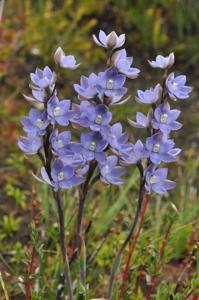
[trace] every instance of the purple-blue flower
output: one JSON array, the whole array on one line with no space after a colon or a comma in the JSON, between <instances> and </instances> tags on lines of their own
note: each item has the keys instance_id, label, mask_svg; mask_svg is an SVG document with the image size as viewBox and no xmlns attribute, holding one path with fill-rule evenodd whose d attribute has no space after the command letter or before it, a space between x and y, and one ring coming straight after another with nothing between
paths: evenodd
<instances>
[{"instance_id":1,"label":"purple-blue flower","mask_svg":"<svg viewBox=\"0 0 199 300\"><path fill-rule=\"evenodd\" d=\"M121 47L125 42L125 34L122 34L118 37L114 30L110 34L106 35L104 31L100 30L99 34L99 38L97 39L98 38L94 35L93 34L93 39L96 44L102 47L112 49L116 49Z\"/></svg>"},{"instance_id":2,"label":"purple-blue flower","mask_svg":"<svg viewBox=\"0 0 199 300\"><path fill-rule=\"evenodd\" d=\"M46 111L42 112L36 109L33 108L30 110L29 117L21 117L21 122L23 126L24 131L29 135L33 136L33 137L37 135L44 135L46 131L45 130L49 123L49 120L48 120Z\"/></svg>"},{"instance_id":3,"label":"purple-blue flower","mask_svg":"<svg viewBox=\"0 0 199 300\"><path fill-rule=\"evenodd\" d=\"M156 61L150 61L148 60L149 63L151 67L155 68L159 68L164 69L169 68L173 65L175 60L174 53L170 53L167 57L161 56L163 55L158 55L155 60Z\"/></svg>"},{"instance_id":4,"label":"purple-blue flower","mask_svg":"<svg viewBox=\"0 0 199 300\"><path fill-rule=\"evenodd\" d=\"M91 99L95 97L97 93L96 88L97 79L97 75L93 73L92 73L88 76L90 77L82 76L81 76L80 80L80 84L74 84L74 88L77 93L78 93L80 100Z\"/></svg>"},{"instance_id":5,"label":"purple-blue flower","mask_svg":"<svg viewBox=\"0 0 199 300\"><path fill-rule=\"evenodd\" d=\"M54 84L56 79L56 75L53 71L52 73L51 69L47 66L42 70L38 68L36 69L35 73L31 73L30 76L31 80L34 84L42 89L46 88Z\"/></svg>"},{"instance_id":6,"label":"purple-blue flower","mask_svg":"<svg viewBox=\"0 0 199 300\"><path fill-rule=\"evenodd\" d=\"M121 123L116 123L103 132L103 135L110 145L110 147L113 152L121 157L122 157L124 153L128 152L132 147L132 144L128 143L128 133L123 133L122 131L122 127Z\"/></svg>"},{"instance_id":7,"label":"purple-blue flower","mask_svg":"<svg viewBox=\"0 0 199 300\"><path fill-rule=\"evenodd\" d=\"M151 123L152 118L152 114L150 110L147 115L146 117L143 113L137 112L136 115L136 122L128 119L128 123L132 126L138 128L145 128L149 127L149 126Z\"/></svg>"},{"instance_id":8,"label":"purple-blue flower","mask_svg":"<svg viewBox=\"0 0 199 300\"><path fill-rule=\"evenodd\" d=\"M74 167L77 168L81 167L81 171L85 170L83 166L85 166L87 171L88 168L86 163L86 161L81 153L76 153L70 149L70 154L66 152L62 154L59 157L65 165L69 165ZM72 143L73 146L76 143ZM83 172L78 173L81 174L83 174Z\"/></svg>"},{"instance_id":9,"label":"purple-blue flower","mask_svg":"<svg viewBox=\"0 0 199 300\"><path fill-rule=\"evenodd\" d=\"M162 88L160 84L158 84L154 87L156 88L152 88L148 90L143 91L138 89L137 94L136 100L140 103L148 104L152 104L154 103L161 98L162 92Z\"/></svg>"},{"instance_id":10,"label":"purple-blue flower","mask_svg":"<svg viewBox=\"0 0 199 300\"><path fill-rule=\"evenodd\" d=\"M24 98L28 101L30 105L36 108L41 111L43 111L45 108L43 101L44 101L45 97L44 98L42 101L40 101L35 98L31 95L27 95L23 94Z\"/></svg>"},{"instance_id":11,"label":"purple-blue flower","mask_svg":"<svg viewBox=\"0 0 199 300\"><path fill-rule=\"evenodd\" d=\"M44 102L46 98L47 94L46 90L45 89L37 88L32 87L32 94L35 100L39 102Z\"/></svg>"},{"instance_id":12,"label":"purple-blue flower","mask_svg":"<svg viewBox=\"0 0 199 300\"><path fill-rule=\"evenodd\" d=\"M51 145L53 154L59 157L65 165L68 165L76 167L85 164L85 160L84 160L82 155L78 153L74 153L70 146L74 144L74 142L71 142L71 132L69 131L63 131L60 134L56 128L52 133L49 140L50 140Z\"/></svg>"},{"instance_id":13,"label":"purple-blue flower","mask_svg":"<svg viewBox=\"0 0 199 300\"><path fill-rule=\"evenodd\" d=\"M112 118L112 113L110 112L109 111L107 106L103 104L95 105L92 104L87 101L82 101L79 106L75 106L76 113L73 119L71 120L83 127L89 128L94 131L100 131L106 128L106 127L110 122Z\"/></svg>"},{"instance_id":14,"label":"purple-blue flower","mask_svg":"<svg viewBox=\"0 0 199 300\"><path fill-rule=\"evenodd\" d=\"M115 97L121 99L127 91L127 88L123 87L123 86L125 82L126 78L124 75L118 74L118 72L116 68L110 68L104 72L100 72L98 76L96 88L99 93L100 99L103 99L104 95L108 97L113 98Z\"/></svg>"},{"instance_id":15,"label":"purple-blue flower","mask_svg":"<svg viewBox=\"0 0 199 300\"><path fill-rule=\"evenodd\" d=\"M167 191L176 187L176 183L167 179L168 170L167 168L163 168L155 169L157 168L153 165L151 165L146 169L145 174L145 178L146 180L145 187L148 192L154 191L156 193L161 195L166 193Z\"/></svg>"},{"instance_id":16,"label":"purple-blue flower","mask_svg":"<svg viewBox=\"0 0 199 300\"><path fill-rule=\"evenodd\" d=\"M110 98L107 100L111 100L111 102L108 101L108 105L111 106L122 105L126 103L127 103L127 101L132 97L130 96L125 97L127 98L121 99L121 96L119 96L117 97Z\"/></svg>"},{"instance_id":17,"label":"purple-blue flower","mask_svg":"<svg viewBox=\"0 0 199 300\"><path fill-rule=\"evenodd\" d=\"M189 93L191 92L193 88L189 86L186 86L186 76L184 75L176 76L176 78L173 72L171 73L170 73L166 80L166 85L170 97L175 100L177 98L182 99L186 99L189 97Z\"/></svg>"},{"instance_id":18,"label":"purple-blue flower","mask_svg":"<svg viewBox=\"0 0 199 300\"><path fill-rule=\"evenodd\" d=\"M48 116L51 121L52 125L53 124L57 123L62 126L66 126L69 124L69 120L72 118L73 114L73 113L70 109L71 104L71 100L65 100L59 101L59 99L55 96L53 96L48 103L47 108Z\"/></svg>"},{"instance_id":19,"label":"purple-blue flower","mask_svg":"<svg viewBox=\"0 0 199 300\"><path fill-rule=\"evenodd\" d=\"M78 68L78 66L81 64L76 64L76 60L74 56L70 55L65 55L65 54L62 48L60 47L58 47L54 55L54 59L57 64L61 66L60 67L64 68L73 69L71 70Z\"/></svg>"},{"instance_id":20,"label":"purple-blue flower","mask_svg":"<svg viewBox=\"0 0 199 300\"><path fill-rule=\"evenodd\" d=\"M100 179L103 183L108 184L120 185L123 184L124 180L120 177L125 174L126 171L124 167L117 166L118 158L115 156L108 156L105 161L104 161L101 163L99 163L100 173Z\"/></svg>"},{"instance_id":21,"label":"purple-blue flower","mask_svg":"<svg viewBox=\"0 0 199 300\"><path fill-rule=\"evenodd\" d=\"M101 161L105 160L106 156L107 155L103 152L108 145L108 143L102 136L99 132L82 132L80 140L80 144L76 143L71 144L71 148L75 153L82 154L84 159L88 161L94 160Z\"/></svg>"},{"instance_id":22,"label":"purple-blue flower","mask_svg":"<svg viewBox=\"0 0 199 300\"><path fill-rule=\"evenodd\" d=\"M41 168L41 174L45 182L52 186L53 186L54 190L57 191L61 188L62 189L69 189L80 184L84 182L84 178L75 172L75 168L71 166L66 166L60 159L56 159L53 164L51 168L51 180L49 177L44 167Z\"/></svg>"},{"instance_id":23,"label":"purple-blue flower","mask_svg":"<svg viewBox=\"0 0 199 300\"><path fill-rule=\"evenodd\" d=\"M71 132L69 131L64 131L60 133L59 134L58 129L55 129L52 133L49 139L49 140L51 144L53 154L58 156L67 155L72 155L73 153L70 149L70 145L69 145L71 141Z\"/></svg>"},{"instance_id":24,"label":"purple-blue flower","mask_svg":"<svg viewBox=\"0 0 199 300\"><path fill-rule=\"evenodd\" d=\"M41 137L37 136L33 137L28 135L27 137L22 137L24 136L19 137L18 141L18 145L20 149L24 152L29 155L33 155L37 153L43 145L43 142Z\"/></svg>"},{"instance_id":25,"label":"purple-blue flower","mask_svg":"<svg viewBox=\"0 0 199 300\"><path fill-rule=\"evenodd\" d=\"M133 62L133 57L127 57L127 54L125 49L124 49L117 51L114 55L113 59L114 61L114 65L118 70L118 71L126 76L131 79L133 79L137 77L139 75L140 71L140 70L136 68L132 68L131 66Z\"/></svg>"},{"instance_id":26,"label":"purple-blue flower","mask_svg":"<svg viewBox=\"0 0 199 300\"><path fill-rule=\"evenodd\" d=\"M145 156L145 157L149 157L152 163L156 164L160 164L162 162L168 163L176 160L177 156L181 151L182 150L178 148L174 148L175 144L173 140L167 138L160 134L156 134L152 136L148 138L147 138L144 152Z\"/></svg>"},{"instance_id":27,"label":"purple-blue flower","mask_svg":"<svg viewBox=\"0 0 199 300\"><path fill-rule=\"evenodd\" d=\"M145 159L144 150L144 146L143 144L139 139L136 143L131 145L132 147L128 152L123 155L122 159L122 163L125 164L135 164L142 160L144 157Z\"/></svg>"},{"instance_id":28,"label":"purple-blue flower","mask_svg":"<svg viewBox=\"0 0 199 300\"><path fill-rule=\"evenodd\" d=\"M181 113L180 110L174 109L170 110L170 106L168 102L164 102L157 107L154 113L154 117L152 121L153 128L157 130L159 129L162 133L169 134L171 131L180 129L182 126L182 124L176 121L180 114Z\"/></svg>"}]
</instances>

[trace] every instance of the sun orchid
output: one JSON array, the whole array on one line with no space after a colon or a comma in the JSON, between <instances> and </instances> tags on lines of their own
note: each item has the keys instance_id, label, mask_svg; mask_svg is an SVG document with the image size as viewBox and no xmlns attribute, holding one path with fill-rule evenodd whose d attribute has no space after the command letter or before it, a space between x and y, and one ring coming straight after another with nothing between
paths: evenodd
<instances>
[{"instance_id":1,"label":"sun orchid","mask_svg":"<svg viewBox=\"0 0 199 300\"><path fill-rule=\"evenodd\" d=\"M170 73L166 80L166 86L168 90L168 93L172 100L173 99L186 99L189 97L189 93L191 92L193 88L185 85L186 83L186 76L184 75L180 75L175 77L174 73Z\"/></svg>"},{"instance_id":2,"label":"sun orchid","mask_svg":"<svg viewBox=\"0 0 199 300\"><path fill-rule=\"evenodd\" d=\"M172 67L175 61L175 58L174 53L170 53L167 57L161 56L163 55L158 55L155 60L156 61L150 61L148 60L149 63L151 67L155 68L166 69Z\"/></svg>"},{"instance_id":3,"label":"sun orchid","mask_svg":"<svg viewBox=\"0 0 199 300\"><path fill-rule=\"evenodd\" d=\"M127 119L131 126L147 130L150 134L146 139L146 143L139 140L134 144L130 142L128 133L123 131L121 123L112 123L111 105L124 104L130 97L123 99L128 90L125 85L127 79L135 79L140 73L140 69L132 67L133 57L128 56L126 49L116 50L124 45L125 39L125 34L119 36L113 31L107 35L104 31L100 30L98 38L93 34L94 43L109 50L108 68L96 74L92 73L87 76L81 75L80 84L74 84L74 89L80 101L79 105L68 99L59 100L56 87L57 74L47 66L42 69L37 68L35 73L30 73L32 96L25 96L28 101L37 108L32 108L28 117L22 117L21 122L28 137L20 137L18 143L21 150L30 155L44 151L45 155L51 151L51 165L54 171L63 164L64 168L71 167L71 174L85 176L85 171L93 161L99 165L100 177L103 183L119 184L123 182L119 170L123 173L124 165L146 162L149 169L151 163L157 171L158 164L172 162L176 160L181 150L175 147L175 142L167 136L173 131L179 130L183 125L177 121L181 110L170 108L168 98L177 99L187 99L192 88L186 85L186 76L182 75L175 77L174 72L168 75L163 86L159 82L152 88L145 90L138 90L135 98L139 103L151 106L147 114L136 112L135 121ZM58 66L74 70L79 66L73 55L66 55L62 48L58 47L54 55L55 62ZM174 65L174 54L170 53L167 57L159 55L153 61L149 61L150 66L154 68L168 69ZM49 181L42 170L46 182L51 182L55 189L67 187L65 183L61 184L48 173ZM77 131L82 130L79 139L73 140L73 131ZM73 129L58 130L58 125L67 128L71 124ZM70 186L73 186L72 180Z\"/></svg>"},{"instance_id":4,"label":"sun orchid","mask_svg":"<svg viewBox=\"0 0 199 300\"><path fill-rule=\"evenodd\" d=\"M192 87L186 85L186 75L175 76L173 72L168 75L168 69L173 66L175 60L173 52L166 56L158 55L154 60L148 61L151 68L165 69L160 83L156 83L154 87L143 90L138 88L135 99L138 103L145 105L142 112L135 111L134 100L129 93L127 82L138 77L140 70L132 65L134 61L124 48L120 49L125 43L125 34L117 35L115 30L108 34L100 30L98 38L93 34L93 41L107 52L107 61L103 69L80 77L80 82L73 84L73 95L68 99L61 100L58 89L60 73L57 74L47 66L42 69L37 68L30 76L31 81L30 86L31 92L25 98L32 107L27 117L21 117L21 122L26 135L18 137L18 147L28 156L37 155L41 162L40 177L33 175L38 181L47 184L50 188L58 209L60 232L60 242L65 270L64 275L67 286L67 299L72 300L76 291L70 277L71 262L68 258L64 234L64 215L62 207L62 190L72 189L78 186L79 194L79 203L77 217L77 229L74 247L74 257L81 261L83 253L82 248L85 244L82 222L86 197L89 190L99 181L105 186L114 185L118 186L123 184L125 180L124 174L131 174L130 164L136 168L139 173L138 193L135 216L131 228L116 257L111 274L108 295L107 299L112 299L113 285L117 268L121 255L133 236L142 210L142 205L152 192L163 196L177 184L167 178L169 168L161 166L178 160L181 149L175 146L174 131L178 130L183 126L178 121L180 110L171 108L169 103L170 99L188 99ZM67 55L60 46L53 55L57 67L65 68L74 72L79 65L73 55ZM123 126L112 110L112 105L122 105L129 101L125 125ZM87 289L85 277L85 259L83 264L79 262L82 288ZM139 129L139 140L136 139L131 127L126 129L128 124ZM137 185L130 187L129 192L135 189ZM137 198L132 197L132 202ZM130 171L126 172L128 166ZM135 117L131 116L135 112ZM136 177L134 182L138 182Z\"/></svg>"},{"instance_id":5,"label":"sun orchid","mask_svg":"<svg viewBox=\"0 0 199 300\"><path fill-rule=\"evenodd\" d=\"M74 70L74 69L78 68L80 64L76 64L76 60L74 56L70 55L65 55L65 54L62 48L60 46L56 51L54 55L54 59L56 63L60 65L60 67Z\"/></svg>"},{"instance_id":6,"label":"sun orchid","mask_svg":"<svg viewBox=\"0 0 199 300\"><path fill-rule=\"evenodd\" d=\"M99 46L110 49L116 49L122 47L125 42L125 34L120 34L122 35L118 36L115 31L113 31L109 34L107 36L103 30L100 30L98 40L97 38L94 34L93 37L93 39L95 43Z\"/></svg>"}]
</instances>

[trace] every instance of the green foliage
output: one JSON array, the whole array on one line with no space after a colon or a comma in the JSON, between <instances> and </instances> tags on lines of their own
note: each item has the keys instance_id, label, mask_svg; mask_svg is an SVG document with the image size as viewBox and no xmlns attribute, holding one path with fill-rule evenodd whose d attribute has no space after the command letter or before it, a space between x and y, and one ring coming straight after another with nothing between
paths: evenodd
<instances>
[{"instance_id":1,"label":"green foliage","mask_svg":"<svg viewBox=\"0 0 199 300\"><path fill-rule=\"evenodd\" d=\"M7 196L13 198L17 205L19 205L19 207L23 209L24 208L26 207L26 202L27 196L30 194L26 191L21 191L21 189L17 187L14 187L12 184L8 183L5 187L5 189Z\"/></svg>"},{"instance_id":2,"label":"green foliage","mask_svg":"<svg viewBox=\"0 0 199 300\"><path fill-rule=\"evenodd\" d=\"M88 300L88 298L87 298L85 289L81 283L79 281L77 288L77 295L76 300Z\"/></svg>"},{"instance_id":3,"label":"green foliage","mask_svg":"<svg viewBox=\"0 0 199 300\"><path fill-rule=\"evenodd\" d=\"M21 218L19 217L15 217L11 214L7 215L5 215L0 222L0 227L2 231L2 234L0 236L1 239L11 236L12 234L18 230L21 222Z\"/></svg>"},{"instance_id":4,"label":"green foliage","mask_svg":"<svg viewBox=\"0 0 199 300\"><path fill-rule=\"evenodd\" d=\"M152 58L159 52L165 54L175 50L177 56L177 63L181 63L181 69L189 68L191 75L196 73L199 60L199 25L198 21L199 7L199 0L134 0L100 0L77 1L19 0L8 0L5 5L3 21L1 25L2 35L0 65L0 79L3 83L1 94L0 122L2 149L1 181L3 185L1 202L0 239L2 246L0 252L0 265L4 272L3 278L10 297L23 297L28 270L31 260L31 249L35 246L37 270L32 277L36 287L31 289L32 300L55 299L58 286L64 286L60 278L63 268L60 257L59 234L56 206L46 184L37 183L37 189L41 202L42 213L38 227L32 226L31 241L27 241L27 223L31 223L30 213L31 204L29 191L34 180L30 175L30 170L36 171L37 162L24 161L24 156L16 150L16 138L19 132L19 115L24 114L27 109L22 102L22 95L29 72L38 65L51 64L53 51L60 45L69 54L74 54L81 63L81 69L74 72L74 82L70 79L70 73L64 70L65 80L61 82L62 96L74 96L70 85L79 79L80 72L86 74L98 70L98 66L105 58L104 52L93 44L91 34L101 28L107 31L115 30L127 33L127 47L136 59L135 65L139 66L147 58ZM180 274L183 270L181 262L185 263L197 238L199 226L198 177L199 160L196 150L188 145L190 149L183 156L177 167L171 165L170 174L177 182L177 189L172 193L162 198L153 195L146 214L144 226L131 259L131 266L123 300L143 300L154 275L158 281L152 296L154 300L168 300L172 295L174 300L184 299L189 292L198 293L199 255L197 251L197 261L190 275L190 280L185 279L185 287L174 296L173 292ZM90 229L86 235L87 262L94 255L87 272L87 282L90 290L85 291L78 280L77 287L77 299L88 300L106 295L111 266L116 253L127 234L135 212L137 197L138 173L132 166L129 171L125 185L120 188L116 187L106 188L96 184L86 201L84 224L85 228L91 223ZM65 219L65 231L69 255L72 253L76 229L76 218L78 203L78 191L72 190L62 194ZM133 119L137 107L132 96L131 100L124 106L113 107L113 114L118 120L123 121L126 128L133 135L127 125L126 117ZM187 126L185 134L181 139L182 144L189 136L189 131L198 127L197 105L192 108L184 105L188 112L185 116ZM115 299L119 298L121 283L121 276L125 265L128 252L128 247L121 261L115 288ZM151 78L147 72L145 77L129 85L134 94L141 81L147 81L149 85ZM160 259L160 251L167 229L172 224L162 259ZM79 271L79 263L74 263L72 269L72 279ZM106 239L99 251L94 254L103 239ZM95 66L92 71L90 66L91 57ZM170 280L172 271L176 276ZM135 140L136 136L131 136L131 141ZM177 265L178 273L172 265ZM170 274L166 269L171 268ZM83 260L85 265L85 252ZM144 275L140 278L142 270Z\"/></svg>"},{"instance_id":5,"label":"green foliage","mask_svg":"<svg viewBox=\"0 0 199 300\"><path fill-rule=\"evenodd\" d=\"M179 183L176 191L163 198L155 197L151 202L145 216L145 223L136 248L132 256L130 278L126 285L124 299L144 299L143 290L139 287L136 294L134 288L140 275L140 270L144 269L146 273L142 283L148 291L153 274L158 278L155 294L153 292L153 299L168 299L175 289L176 281L169 282L169 276L164 269L168 266L172 268L173 263L177 264L187 256L193 246L192 236L198 229L199 224L198 217L199 208L198 201L198 194L195 184L197 180L197 171L199 164L199 160L195 158L194 150L187 152L182 162L179 163L176 179ZM110 231L99 252L94 257L88 268L87 279L90 289L85 297L81 285L77 285L79 292L77 299L89 299L96 298L96 295L105 295L108 283L111 265L116 253L126 236L135 210L137 190L138 173L133 168L129 170L129 176L123 188L103 188L97 185L90 191L85 210L85 222L93 221L86 238L87 250L87 262L98 246L108 229ZM40 287L38 291L32 290L32 299L55 298L57 287L60 283L60 274L62 270L62 265L60 259L59 234L55 204L45 185L38 183L38 192L42 200L43 216L42 230L33 226L31 243L36 249L39 266L38 272L34 276L34 280L38 282ZM77 196L73 190L63 194L63 204L65 212L65 228L69 249L74 236L76 227L75 218L77 207ZM30 252L26 253L21 244L15 244L15 253L9 261L10 266L14 267L16 275L24 273L30 261ZM191 289L196 295L198 287L198 272L194 271L190 280L186 282L187 286L179 293L173 295L173 299L183 299ZM5 236L12 234L16 229L16 225L4 218L4 227L1 221L1 229ZM160 261L159 252L168 228L172 224L163 256ZM128 247L120 264L119 277L124 269ZM115 300L120 296L120 283L118 279L115 286ZM72 277L79 272L79 265L74 263L72 270ZM19 287L10 286L6 281L6 285L11 290L19 291ZM21 264L24 260L23 271ZM157 270L153 269L156 264Z\"/></svg>"},{"instance_id":6,"label":"green foliage","mask_svg":"<svg viewBox=\"0 0 199 300\"><path fill-rule=\"evenodd\" d=\"M199 3L197 0L189 0L191 1L183 0L178 1L176 0L160 0L146 1L148 0L123 1L117 0L117 5L122 7L124 24L126 31L130 31L132 33L129 37L130 41L129 42L132 47L136 44L136 50L141 51L145 56L149 57L149 54L155 51L158 52L164 52L175 51L179 59L185 61L187 66L193 65L199 61L198 49L199 41L199 27L198 23Z\"/></svg>"},{"instance_id":7,"label":"green foliage","mask_svg":"<svg viewBox=\"0 0 199 300\"><path fill-rule=\"evenodd\" d=\"M12 170L16 170L17 171L19 176L23 176L26 170L26 167L24 165L24 156L20 154L20 155L15 153L11 153L7 159L6 160L6 165L9 172L9 168L12 172ZM12 182L13 184L13 180L16 184L17 179L12 177L8 179L8 182Z\"/></svg>"},{"instance_id":8,"label":"green foliage","mask_svg":"<svg viewBox=\"0 0 199 300\"><path fill-rule=\"evenodd\" d=\"M111 18L110 23L103 24L105 29L109 31L115 29L120 32L124 31L128 36L128 45L137 53L142 53L143 56L148 57L153 53L175 51L179 61L186 62L186 67L195 64L199 62L199 27L198 22L199 4L197 0L193 0L189 1L185 0L159 0L147 1L149 0L123 1L117 0L113 2L109 0L95 1L97 0L79 1L61 1L59 5L54 1L8 0L4 11L5 17L2 27L4 34L4 43L0 46L1 54L0 62L13 61L13 56L20 66L27 62L37 63L43 60L42 65L51 63L52 59L52 54L57 46L62 46L68 54L74 53L78 60L82 62L81 70L87 70L91 56L96 64L105 57L102 51L93 46L92 40L87 38L87 36L101 26L100 21L106 15Z\"/></svg>"},{"instance_id":9,"label":"green foliage","mask_svg":"<svg viewBox=\"0 0 199 300\"><path fill-rule=\"evenodd\" d=\"M62 5L56 6L53 1L41 1L37 2L29 0L21 1L12 0L7 3L6 18L2 26L4 31L9 33L9 38L13 41L17 38L16 34L18 33L13 30L17 27L19 31L20 39L20 43L10 43L9 47L1 47L2 53L1 60L8 60L12 56L17 54L16 58L21 65L25 63L31 58L32 60L44 59L44 63L50 63L52 60L52 54L58 46L62 46L68 54L74 53L79 61L79 58L89 60L93 46L93 42L85 37L93 28L97 23L97 16L101 14L108 1L102 1L97 4L95 0L81 1L74 3L74 1L64 1Z\"/></svg>"},{"instance_id":10,"label":"green foliage","mask_svg":"<svg viewBox=\"0 0 199 300\"><path fill-rule=\"evenodd\" d=\"M21 242L17 241L15 245L14 246L15 255L11 258L11 262L13 265L14 263L16 267L16 271L19 271L21 264L22 260L23 262L25 258L25 252L23 250L23 246Z\"/></svg>"}]
</instances>

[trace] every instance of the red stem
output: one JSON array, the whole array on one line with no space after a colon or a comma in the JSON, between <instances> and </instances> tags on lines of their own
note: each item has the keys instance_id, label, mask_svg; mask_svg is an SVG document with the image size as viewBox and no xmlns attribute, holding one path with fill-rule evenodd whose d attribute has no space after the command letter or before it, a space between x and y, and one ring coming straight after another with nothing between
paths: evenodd
<instances>
[{"instance_id":1,"label":"red stem","mask_svg":"<svg viewBox=\"0 0 199 300\"><path fill-rule=\"evenodd\" d=\"M154 274L151 278L151 283L149 289L147 293L146 300L150 300L151 298L151 297L155 283L155 277Z\"/></svg>"},{"instance_id":2,"label":"red stem","mask_svg":"<svg viewBox=\"0 0 199 300\"><path fill-rule=\"evenodd\" d=\"M32 274L33 275L34 275L35 267L34 263L35 263L36 255L36 253L37 255L35 246L32 245L31 254L31 258L30 262L28 266L28 274L27 279L25 284L26 296L26 300L31 300L31 288L33 284ZM34 224L35 228L38 228L40 224L39 223L40 216L41 214L41 210L39 206L40 203L38 198L36 197L36 193L33 186L32 193L32 202L31 211L32 217Z\"/></svg>"},{"instance_id":3,"label":"red stem","mask_svg":"<svg viewBox=\"0 0 199 300\"><path fill-rule=\"evenodd\" d=\"M28 277L25 285L26 293L26 300L31 300L31 288L32 282L31 277L33 273L34 269L34 263L35 259L36 251L35 247L32 247L31 261L29 267Z\"/></svg>"},{"instance_id":4,"label":"red stem","mask_svg":"<svg viewBox=\"0 0 199 300\"><path fill-rule=\"evenodd\" d=\"M134 243L129 247L129 250L126 265L125 269L123 273L122 279L122 283L121 287L119 300L122 300L123 298L124 292L125 290L126 280L128 277L128 276L130 265L131 258L134 251L136 247L137 243L142 227L144 223L145 214L148 204L148 203L150 199L150 195L148 194L147 194L144 199L144 203L143 208L141 213L140 224L137 232L134 239Z\"/></svg>"},{"instance_id":5,"label":"red stem","mask_svg":"<svg viewBox=\"0 0 199 300\"><path fill-rule=\"evenodd\" d=\"M168 240L168 238L172 225L172 224L171 222L164 236L163 240L162 245L159 252L159 262L160 262L164 254L165 248L167 244ZM150 300L151 298L151 294L152 296L153 289L155 285L155 280L158 264L156 263L154 267L154 271L151 277L151 283L147 293L146 300Z\"/></svg>"},{"instance_id":6,"label":"red stem","mask_svg":"<svg viewBox=\"0 0 199 300\"><path fill-rule=\"evenodd\" d=\"M170 224L163 239L162 247L160 249L160 253L159 254L160 260L161 260L164 254L165 248L168 241L168 236L170 232L172 225L172 223L170 223Z\"/></svg>"}]
</instances>

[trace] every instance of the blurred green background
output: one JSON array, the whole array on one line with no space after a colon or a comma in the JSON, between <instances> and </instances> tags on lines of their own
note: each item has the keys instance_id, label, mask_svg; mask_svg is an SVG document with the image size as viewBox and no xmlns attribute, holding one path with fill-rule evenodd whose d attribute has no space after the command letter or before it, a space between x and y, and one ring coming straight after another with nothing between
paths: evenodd
<instances>
[{"instance_id":1,"label":"blurred green background","mask_svg":"<svg viewBox=\"0 0 199 300\"><path fill-rule=\"evenodd\" d=\"M166 266L172 266L173 261L183 261L198 238L197 234L199 227L198 216L199 212L198 191L199 108L199 1L195 0L89 0L6 0L0 27L0 155L0 242L3 246L0 251L0 269L3 273L7 288L13 299L24 299L21 293L20 276L25 274L25 262L23 268L20 262L28 260L29 238L30 230L28 226L31 221L31 190L34 181L29 171L36 170L37 160L26 159L17 147L17 136L22 133L19 116L27 114L29 108L22 95L28 94L29 74L38 66L42 68L47 64L53 68L53 53L58 46L62 47L67 54L73 54L81 65L76 71L63 71L59 86L60 97L71 98L75 97L72 84L78 82L81 74L87 75L92 72L98 72L105 69L106 55L105 51L94 44L91 36L102 28L107 34L114 29L118 34L126 33L126 47L128 56L134 56L134 66L142 70L138 79L128 82L129 92L133 96L127 104L113 109L115 120L122 121L133 141L143 133L139 130L128 128L126 117L133 119L137 110L146 110L135 103L134 96L138 88L145 89L157 83L162 73L149 67L146 59L153 59L158 54L167 55L171 52L175 52L176 60L175 69L177 74L187 74L188 84L194 87L190 100L173 103L173 106L182 109L181 121L184 125L182 130L175 134L177 144L184 149L178 164L171 165L170 177L178 181L177 189L161 201L158 197L150 206L147 217L148 226L145 230L138 251L143 252L143 258L137 259L136 271L147 262L149 276L156 254L156 248L162 237L164 230L171 221L169 215L174 223L168 248L168 257L165 261ZM110 274L110 266L118 240L122 241L128 228L135 206L137 174L132 166L125 186L119 188L105 189L98 185L89 198L95 197L95 202L91 201L86 210L88 220L96 219L90 234L90 252L95 248L98 240L111 227L112 234L99 256L88 276L94 289L99 295L103 295L108 276L103 274L104 269ZM44 236L38 239L45 249L57 251L57 236L56 213L51 211L47 189L39 185L38 190L40 197L44 200L41 205L44 212L41 222L43 224L40 229ZM44 261L44 270L49 276L46 283L41 274L41 279L44 286L41 295L46 295L47 284L51 274L55 278L52 285L52 299L54 299L53 288L56 284L60 266L54 271L54 263L47 255L48 269ZM66 195L66 216L75 211L77 203L70 202L71 197L75 199L75 193ZM167 299L168 293L164 284L159 284L155 300ZM143 299L143 290L139 292L141 296L133 298L131 287L129 299ZM99 278L90 276L97 266L99 270ZM73 221L67 227L68 233L73 227ZM45 229L54 224L47 234ZM45 299L41 297L36 295L34 299ZM135 274L131 281L135 281ZM177 213L173 210L177 207ZM58 253L55 260L57 262Z\"/></svg>"},{"instance_id":2,"label":"blurred green background","mask_svg":"<svg viewBox=\"0 0 199 300\"><path fill-rule=\"evenodd\" d=\"M142 72L138 80L129 83L130 92L134 95L136 88L148 88L161 74L149 69L147 59L153 59L158 53L166 55L173 51L176 56L176 70L187 75L190 83L195 87L192 100L182 105L190 112L185 114L189 121L185 124L188 135L188 141L192 140L193 131L191 129L199 122L196 112L198 108L197 96L199 72L197 67L199 63L199 0L157 0L149 1L145 0L123 1L117 0L113 1L107 0L97 1L93 0L81 1L55 1L7 0L5 4L1 26L0 61L1 99L1 127L11 129L12 134L7 135L14 142L18 132L18 126L15 128L16 122L12 123L10 118L4 118L4 115L18 118L18 111L25 109L22 93L28 93L29 73L34 70L36 66L42 67L47 64L53 67L53 53L58 46L62 46L66 53L74 55L81 64L80 68L74 72L65 72L61 83L62 95L73 97L72 84L78 81L81 74L87 75L92 71L96 72L103 69L106 57L105 51L93 44L92 35L102 29L108 32L114 30L119 33L125 32L127 36L126 46L129 56L134 56L134 65L140 68ZM133 98L129 105L120 109L134 112L137 108ZM7 131L2 130L2 134L6 137ZM121 113L121 119L126 115Z\"/></svg>"}]
</instances>

